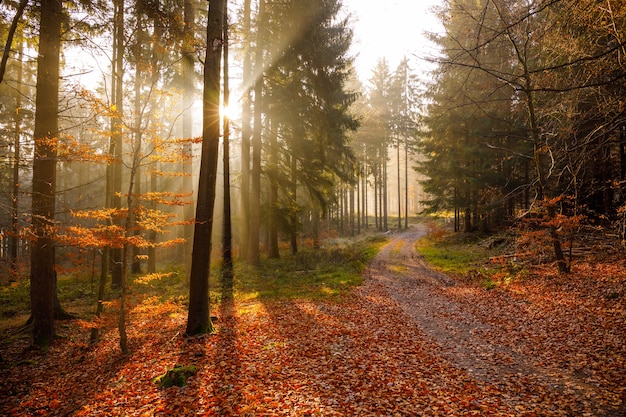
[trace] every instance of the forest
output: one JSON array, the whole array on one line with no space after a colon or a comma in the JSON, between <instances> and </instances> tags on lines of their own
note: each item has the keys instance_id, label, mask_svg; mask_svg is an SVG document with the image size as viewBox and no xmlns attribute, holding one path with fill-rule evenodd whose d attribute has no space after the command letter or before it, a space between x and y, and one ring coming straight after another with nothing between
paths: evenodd
<instances>
[{"instance_id":1,"label":"forest","mask_svg":"<svg viewBox=\"0 0 626 417\"><path fill-rule=\"evenodd\" d=\"M418 415L618 415L624 408L626 297L623 260L626 233L626 3L614 0L443 0L432 10L442 30L426 34L435 52L428 56L407 56L394 68L382 54L367 79L360 79L354 67L353 18L341 0L134 0L0 0L0 258L1 341L0 366L11 377L1 385L0 415ZM431 342L403 329L398 308L404 303L381 278L415 270L417 231L439 239L446 228L450 242L471 241L474 247L488 247L487 262L503 268L485 279L491 266L455 274L476 278L490 297L539 271L554 282L578 283L580 271L605 270L601 298L606 357L596 363L603 392L583 400L589 385L539 399L530 390L541 382L514 379L515 402L501 385L470 379L428 350ZM314 379L324 363L341 374L367 375L386 384L373 391L385 401L359 397L353 384L345 397L332 397L346 387ZM400 349L428 360L429 372L411 361L412 381L399 389ZM67 373L85 394L55 392L50 380L62 384ZM589 250L616 259L589 265L580 260ZM390 333L384 344L369 330L368 321ZM400 261L384 248L413 245ZM350 356L359 335L369 354ZM428 278L429 285L448 286L447 278ZM30 380L42 384L35 392L25 386ZM383 286L396 301L382 301ZM106 364L102 381L94 366ZM261 380L269 384L265 392L255 391ZM384 262L396 265L383 272L376 270ZM332 358L347 359L344 371ZM189 377L193 395L182 391Z\"/></svg>"}]
</instances>

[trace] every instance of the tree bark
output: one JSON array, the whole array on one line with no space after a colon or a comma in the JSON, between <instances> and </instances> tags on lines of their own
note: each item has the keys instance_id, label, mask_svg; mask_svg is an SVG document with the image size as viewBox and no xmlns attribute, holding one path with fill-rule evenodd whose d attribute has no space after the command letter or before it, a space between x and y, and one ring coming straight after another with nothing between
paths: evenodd
<instances>
[{"instance_id":1,"label":"tree bark","mask_svg":"<svg viewBox=\"0 0 626 417\"><path fill-rule=\"evenodd\" d=\"M233 273L232 240L231 207L230 182L230 123L228 115L226 113L223 117L223 223L222 246L222 284L223 296L228 300L232 300L233 296ZM228 108L230 95L229 86L229 43L228 10L226 6L224 8L223 27L224 55L223 60L224 64L223 75L224 91L223 95L224 109Z\"/></svg>"},{"instance_id":2,"label":"tree bark","mask_svg":"<svg viewBox=\"0 0 626 417\"><path fill-rule=\"evenodd\" d=\"M18 54L17 81L16 110L14 116L15 129L14 134L15 139L14 150L13 181L12 187L11 232L10 261L10 268L11 280L15 281L19 278L18 265L18 252L20 239L19 226L19 193L20 185L19 168L21 161L21 155L20 153L22 128L21 89L23 78L23 44L21 41Z\"/></svg>"},{"instance_id":3,"label":"tree bark","mask_svg":"<svg viewBox=\"0 0 626 417\"><path fill-rule=\"evenodd\" d=\"M257 40L255 62L255 69L254 120L254 129L252 139L252 166L251 181L249 242L248 251L248 261L252 263L258 263L260 259L260 229L261 185L261 164L262 142L262 118L263 86L264 82L263 77L263 35L264 31L263 27L265 16L265 0L259 0Z\"/></svg>"},{"instance_id":4,"label":"tree bark","mask_svg":"<svg viewBox=\"0 0 626 417\"><path fill-rule=\"evenodd\" d=\"M220 96L220 75L223 41L223 20L225 0L214 0L209 3L207 30L207 46L204 67L203 116L202 151L198 187L198 193L194 231L192 263L190 279L189 307L186 334L191 336L211 332L213 328L209 314L209 273L212 243L213 218L216 189L217 168L220 128L219 100Z\"/></svg>"},{"instance_id":5,"label":"tree bark","mask_svg":"<svg viewBox=\"0 0 626 417\"><path fill-rule=\"evenodd\" d=\"M251 87L253 83L252 76L251 53L251 0L244 0L243 19L243 82L244 90L242 98L242 119L241 142L241 206L240 225L239 242L241 259L248 259L249 235L250 195L250 149L251 127Z\"/></svg>"},{"instance_id":6,"label":"tree bark","mask_svg":"<svg viewBox=\"0 0 626 417\"><path fill-rule=\"evenodd\" d=\"M183 146L183 192L188 193L193 193L192 174L193 174L192 155L192 146L190 140L193 134L192 127L193 118L192 109L195 93L195 88L194 81L195 75L194 68L195 58L194 35L194 26L195 14L192 0L184 0L184 26L182 56L183 70L183 83L184 87L182 124L183 126L183 137L186 141ZM191 271L191 265L193 234L193 224L189 223L184 226L183 235L185 240L184 247L184 262L186 275L189 275ZM184 221L190 221L194 216L194 209L191 203L184 207Z\"/></svg>"},{"instance_id":7,"label":"tree bark","mask_svg":"<svg viewBox=\"0 0 626 417\"><path fill-rule=\"evenodd\" d=\"M124 0L115 0L114 5L114 32L112 84L112 101L114 109L111 121L110 154L113 159L111 173L111 206L117 209L121 209L122 177L122 153L123 139L122 135L123 123L123 85L124 25ZM122 250L119 248L110 248L110 257L112 277L112 286L117 287L121 285L122 276L121 263ZM115 215L113 219L113 224L121 228L121 218Z\"/></svg>"},{"instance_id":8,"label":"tree bark","mask_svg":"<svg viewBox=\"0 0 626 417\"><path fill-rule=\"evenodd\" d=\"M33 168L32 203L32 225L34 237L31 253L31 283L30 292L33 326L33 345L46 349L55 335L54 323L55 269L54 234L55 198L57 152L55 141L58 139L59 75L61 36L61 24L63 17L63 8L61 0L42 0L40 6L40 27L35 121L34 134L35 142Z\"/></svg>"}]
</instances>

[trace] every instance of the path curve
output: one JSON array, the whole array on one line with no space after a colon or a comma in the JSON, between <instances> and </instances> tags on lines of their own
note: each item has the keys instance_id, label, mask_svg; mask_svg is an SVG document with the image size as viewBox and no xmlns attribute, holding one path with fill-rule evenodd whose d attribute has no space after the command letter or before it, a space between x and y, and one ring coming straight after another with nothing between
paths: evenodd
<instances>
[{"instance_id":1,"label":"path curve","mask_svg":"<svg viewBox=\"0 0 626 417\"><path fill-rule=\"evenodd\" d=\"M391 235L391 240L384 246L373 260L366 272L366 286L380 284L410 319L409 325L415 324L426 337L440 348L440 354L454 366L463 369L478 380L503 387L519 384L524 380L552 390L583 398L610 396L599 387L587 384L584 380L561 369L548 369L537 365L533 358L509 346L504 346L482 336L499 332L507 332L482 321L445 294L446 288L465 285L444 274L430 269L416 251L415 247L418 240L428 234L424 225L417 225L405 232ZM624 410L598 409L595 415L618 416ZM518 405L523 405L523 401L519 400Z\"/></svg>"}]
</instances>

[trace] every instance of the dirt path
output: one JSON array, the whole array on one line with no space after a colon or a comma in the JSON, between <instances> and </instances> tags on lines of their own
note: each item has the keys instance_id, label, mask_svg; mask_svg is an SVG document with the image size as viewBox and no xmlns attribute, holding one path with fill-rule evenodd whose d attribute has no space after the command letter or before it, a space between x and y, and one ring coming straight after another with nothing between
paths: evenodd
<instances>
[{"instance_id":1,"label":"dirt path","mask_svg":"<svg viewBox=\"0 0 626 417\"><path fill-rule=\"evenodd\" d=\"M449 295L452 289L462 293L468 287L443 274L429 269L415 250L415 243L426 234L424 226L417 226L407 232L393 236L376 257L367 272L368 282L364 288L380 285L401 308L415 326L431 341L441 349L440 354L455 367L463 369L479 381L497 386L507 391L521 389L530 385L571 397L573 402L580 398L590 406L592 415L622 416L626 411L623 405L613 406L620 401L613 392L608 391L598 384L589 384L588 379L564 369L543 366L541 358L525 353L521 345L498 343L507 339L507 330L484 321L485 315L498 316L499 311L485 312L478 317L464 305ZM518 405L514 395L510 399L512 406ZM526 317L516 317L517 321L524 321ZM532 344L532 340L526 340L522 342Z\"/></svg>"}]
</instances>

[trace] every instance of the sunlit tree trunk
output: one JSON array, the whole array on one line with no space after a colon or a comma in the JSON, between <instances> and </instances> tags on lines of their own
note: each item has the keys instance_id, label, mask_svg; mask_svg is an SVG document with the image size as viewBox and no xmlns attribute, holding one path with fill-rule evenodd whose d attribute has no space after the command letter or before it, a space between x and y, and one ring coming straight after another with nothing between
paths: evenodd
<instances>
[{"instance_id":1,"label":"sunlit tree trunk","mask_svg":"<svg viewBox=\"0 0 626 417\"><path fill-rule=\"evenodd\" d=\"M277 176L279 171L278 164L278 160L279 150L277 134L272 128L270 120L270 125L268 129L270 139L269 172L269 200L270 214L268 228L268 257L276 259L280 257L279 251L278 240L277 208L278 206L278 185Z\"/></svg>"},{"instance_id":2,"label":"sunlit tree trunk","mask_svg":"<svg viewBox=\"0 0 626 417\"><path fill-rule=\"evenodd\" d=\"M34 345L45 348L50 344L55 334L54 323L54 301L56 286L54 240L55 195L57 151L55 142L58 138L59 78L61 35L61 24L63 17L63 8L61 0L42 0L40 6L40 28L37 79L36 107L34 133L35 145L33 167L32 202L32 232L34 236L31 252L30 294L33 326L32 332Z\"/></svg>"},{"instance_id":3,"label":"sunlit tree trunk","mask_svg":"<svg viewBox=\"0 0 626 417\"><path fill-rule=\"evenodd\" d=\"M241 211L239 240L240 254L240 259L248 259L250 210L250 149L251 127L251 87L254 82L252 78L251 49L251 0L244 0L243 19L243 80L242 113L241 148Z\"/></svg>"},{"instance_id":4,"label":"sunlit tree trunk","mask_svg":"<svg viewBox=\"0 0 626 417\"><path fill-rule=\"evenodd\" d=\"M405 214L404 229L408 229L409 204L409 195L408 172L408 140L405 136L404 150L405 168L405 196L404 194L405 200Z\"/></svg>"},{"instance_id":5,"label":"sunlit tree trunk","mask_svg":"<svg viewBox=\"0 0 626 417\"><path fill-rule=\"evenodd\" d=\"M159 16L153 17L153 25L154 29L153 36L152 51L150 63L151 73L151 80L150 78L151 89L156 89L161 75L161 70L160 65L163 61L164 49L163 40L164 30ZM149 241L153 244L148 249L148 254L147 273L156 273L157 256L156 251L156 245L158 238L158 234L155 230L151 230L148 234ZM150 173L150 191L154 193L158 193L158 181L157 174L159 161L155 161ZM153 210L157 210L157 202L152 200L149 207ZM153 99L152 94L150 99ZM158 5L158 1L155 3Z\"/></svg>"},{"instance_id":6,"label":"sunlit tree trunk","mask_svg":"<svg viewBox=\"0 0 626 417\"><path fill-rule=\"evenodd\" d=\"M123 103L124 39L124 0L114 0L114 7L113 64L112 79L112 94L113 114L111 120L110 155L113 159L111 174L111 204L113 208L121 209L122 178L123 116ZM122 252L120 248L110 248L110 257L112 276L112 286L119 287L122 279L121 260ZM114 216L113 222L116 226L121 227L121 220L119 216Z\"/></svg>"},{"instance_id":7,"label":"sunlit tree trunk","mask_svg":"<svg viewBox=\"0 0 626 417\"><path fill-rule=\"evenodd\" d=\"M233 274L232 241L231 206L230 175L230 123L228 115L226 113L223 117L223 214L222 253L222 286L224 296L230 299L233 294ZM224 91L223 96L224 108L228 108L230 99L229 82L229 38L228 15L228 9L225 4L224 8L223 27L223 40L224 44L223 53L224 54L223 61L224 65L223 74Z\"/></svg>"},{"instance_id":8,"label":"sunlit tree trunk","mask_svg":"<svg viewBox=\"0 0 626 417\"><path fill-rule=\"evenodd\" d=\"M211 332L213 328L209 314L210 310L209 299L209 273L212 243L213 218L216 189L217 169L220 129L219 101L220 97L220 75L223 41L223 21L225 0L214 0L209 3L207 30L207 47L204 68L203 115L202 150L195 223L191 274L190 279L188 317L186 335L195 335Z\"/></svg>"},{"instance_id":9,"label":"sunlit tree trunk","mask_svg":"<svg viewBox=\"0 0 626 417\"><path fill-rule=\"evenodd\" d=\"M183 131L182 135L186 141L183 146L183 193L189 193L193 191L192 176L193 172L192 147L190 140L193 134L192 129L192 124L193 120L192 109L195 93L194 77L195 79L194 64L195 60L194 29L195 14L192 0L184 0L184 27L182 53L183 79L184 90L183 95L183 112L182 119ZM193 238L193 224L184 225L183 235L185 240L184 247L184 262L186 275L190 275L191 267L192 246ZM184 218L187 222L192 219L194 215L194 208L192 204L187 204L184 209Z\"/></svg>"},{"instance_id":10,"label":"sunlit tree trunk","mask_svg":"<svg viewBox=\"0 0 626 417\"><path fill-rule=\"evenodd\" d=\"M387 164L388 156L388 149L385 140L385 144L383 148L382 169L383 169L382 188L382 199L383 205L382 209L383 219L383 231L388 231L388 172Z\"/></svg>"},{"instance_id":11,"label":"sunlit tree trunk","mask_svg":"<svg viewBox=\"0 0 626 417\"><path fill-rule=\"evenodd\" d=\"M135 118L134 123L134 131L135 153L140 154L143 138L142 123L143 125L142 96L141 92L143 84L144 76L142 69L144 56L143 55L143 46L146 41L145 33L143 25L143 5L142 1L137 1L135 6L136 10L137 28L136 42L134 48L135 61L134 100L134 113ZM131 273L136 274L141 273L141 264L140 249L137 245L133 245L132 250ZM135 186L132 191L137 195L141 195L141 186L142 174L141 165L137 164L134 168L135 174L132 180ZM138 228L134 228L133 234L139 237L140 233Z\"/></svg>"},{"instance_id":12,"label":"sunlit tree trunk","mask_svg":"<svg viewBox=\"0 0 626 417\"><path fill-rule=\"evenodd\" d=\"M290 166L290 195L289 193L290 201L290 239L291 253L295 255L298 251L297 236L297 225L298 221L297 216L297 160L296 156L292 152Z\"/></svg>"},{"instance_id":13,"label":"sunlit tree trunk","mask_svg":"<svg viewBox=\"0 0 626 417\"><path fill-rule=\"evenodd\" d=\"M263 75L263 36L265 29L263 28L265 17L265 0L259 0L257 41L255 63L256 71L255 69L254 108L254 127L252 139L252 164L251 181L250 214L249 218L250 222L248 256L248 262L257 263L260 258L259 248L260 242L261 172L262 134L263 88L264 84Z\"/></svg>"},{"instance_id":14,"label":"sunlit tree trunk","mask_svg":"<svg viewBox=\"0 0 626 417\"><path fill-rule=\"evenodd\" d=\"M398 229L402 229L402 209L401 200L402 202L401 195L401 181L400 174L401 170L400 165L400 141L397 137L396 148L396 153L397 175L397 194L398 200L397 204L398 214Z\"/></svg>"},{"instance_id":15,"label":"sunlit tree trunk","mask_svg":"<svg viewBox=\"0 0 626 417\"><path fill-rule=\"evenodd\" d=\"M19 168L21 161L21 154L20 149L21 145L22 123L22 103L21 90L23 79L23 43L20 41L18 52L18 62L16 80L17 89L16 102L16 110L14 116L14 158L13 173L11 219L10 259L10 266L11 280L15 281L19 278L18 263L18 251L20 239L19 222L19 195L20 185Z\"/></svg>"}]
</instances>

